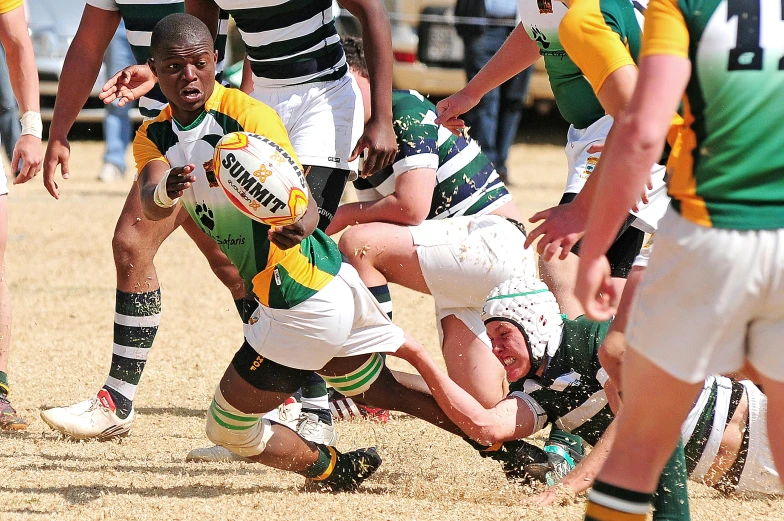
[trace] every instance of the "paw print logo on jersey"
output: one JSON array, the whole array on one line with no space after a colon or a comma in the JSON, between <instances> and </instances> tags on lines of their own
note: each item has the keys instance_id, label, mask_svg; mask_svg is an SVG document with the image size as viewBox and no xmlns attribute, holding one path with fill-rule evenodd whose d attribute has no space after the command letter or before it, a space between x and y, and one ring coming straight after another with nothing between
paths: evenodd
<instances>
[{"instance_id":1,"label":"paw print logo on jersey","mask_svg":"<svg viewBox=\"0 0 784 521\"><path fill-rule=\"evenodd\" d=\"M215 226L214 215L211 209L205 203L201 203L196 205L195 212L201 224L209 230L213 231Z\"/></svg>"},{"instance_id":2,"label":"paw print logo on jersey","mask_svg":"<svg viewBox=\"0 0 784 521\"><path fill-rule=\"evenodd\" d=\"M258 179L260 183L264 183L269 176L273 174L273 171L269 169L267 165L261 164L259 168L251 174Z\"/></svg>"},{"instance_id":3,"label":"paw print logo on jersey","mask_svg":"<svg viewBox=\"0 0 784 521\"><path fill-rule=\"evenodd\" d=\"M549 49L550 44L547 40L546 36L535 26L531 26L531 30L533 39L541 45L543 49ZM550 2L550 6L552 5ZM540 11L541 13L541 8Z\"/></svg>"}]
</instances>

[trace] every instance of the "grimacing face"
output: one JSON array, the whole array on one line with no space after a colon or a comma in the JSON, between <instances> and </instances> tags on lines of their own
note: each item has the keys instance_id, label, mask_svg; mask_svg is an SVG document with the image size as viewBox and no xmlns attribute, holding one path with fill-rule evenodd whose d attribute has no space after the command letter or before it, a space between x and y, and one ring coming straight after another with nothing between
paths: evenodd
<instances>
[{"instance_id":1,"label":"grimacing face","mask_svg":"<svg viewBox=\"0 0 784 521\"><path fill-rule=\"evenodd\" d=\"M507 379L510 383L521 379L530 371L531 365L526 339L518 328L509 322L500 320L495 320L485 324L487 334L491 342L493 353L502 364L506 372Z\"/></svg>"},{"instance_id":2,"label":"grimacing face","mask_svg":"<svg viewBox=\"0 0 784 521\"><path fill-rule=\"evenodd\" d=\"M152 70L157 76L161 90L171 105L174 117L182 124L189 124L200 114L207 100L214 90L216 53L211 42L194 43L172 44L159 49L149 63Z\"/></svg>"}]
</instances>

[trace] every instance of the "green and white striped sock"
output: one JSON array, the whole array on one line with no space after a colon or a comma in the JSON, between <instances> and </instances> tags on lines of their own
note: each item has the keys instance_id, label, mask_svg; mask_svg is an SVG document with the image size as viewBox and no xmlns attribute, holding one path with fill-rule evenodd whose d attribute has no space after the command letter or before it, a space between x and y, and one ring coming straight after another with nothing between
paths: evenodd
<instances>
[{"instance_id":1,"label":"green and white striped sock","mask_svg":"<svg viewBox=\"0 0 784 521\"><path fill-rule=\"evenodd\" d=\"M112 361L109 375L103 387L111 396L116 408L115 413L122 419L127 418L131 411L135 394L160 323L161 311L161 295L159 289L151 292L141 293L127 293L117 290L116 295L116 308L114 328L114 337Z\"/></svg>"},{"instance_id":2,"label":"green and white striped sock","mask_svg":"<svg viewBox=\"0 0 784 521\"><path fill-rule=\"evenodd\" d=\"M382 309L392 321L393 312L391 296L388 285L384 284L385 285L376 286L368 288L380 305Z\"/></svg>"}]
</instances>

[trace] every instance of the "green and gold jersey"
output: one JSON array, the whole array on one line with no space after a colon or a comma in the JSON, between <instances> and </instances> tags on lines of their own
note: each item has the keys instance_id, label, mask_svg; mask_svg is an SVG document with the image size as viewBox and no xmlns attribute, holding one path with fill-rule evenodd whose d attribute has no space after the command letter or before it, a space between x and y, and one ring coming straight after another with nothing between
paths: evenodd
<instances>
[{"instance_id":1,"label":"green and gold jersey","mask_svg":"<svg viewBox=\"0 0 784 521\"><path fill-rule=\"evenodd\" d=\"M171 14L184 12L184 0L87 0L87 4L97 8L109 11L118 11L125 23L126 29L126 34L137 64L145 64L150 57L150 40L153 28L163 18ZM167 103L165 98L156 83L153 89L139 100L139 110L143 117L154 118ZM223 68L228 32L228 13L221 11L219 18L215 48L218 53L218 61L216 65L216 74L220 74ZM119 71L106 71L110 75Z\"/></svg>"},{"instance_id":2,"label":"green and gold jersey","mask_svg":"<svg viewBox=\"0 0 784 521\"><path fill-rule=\"evenodd\" d=\"M475 141L454 135L446 128L435 123L436 107L416 90L395 90L392 97L393 125L397 141L398 151L393 164L366 178L355 180L354 185L360 201L378 200L395 192L396 177L409 171L421 168L436 170L436 183L427 219L441 219L455 216L488 214L513 199L489 159L483 154Z\"/></svg>"},{"instance_id":3,"label":"green and gold jersey","mask_svg":"<svg viewBox=\"0 0 784 521\"><path fill-rule=\"evenodd\" d=\"M669 190L674 208L686 219L703 226L744 230L784 228L784 128L784 40L780 36L784 25L781 1L777 0L651 0L647 11L641 56L668 55L688 58L692 63L691 76L683 99L684 121L681 150L676 161L672 162Z\"/></svg>"},{"instance_id":4,"label":"green and gold jersey","mask_svg":"<svg viewBox=\"0 0 784 521\"><path fill-rule=\"evenodd\" d=\"M544 59L546 69L557 106L564 119L579 129L586 128L606 114L595 95L591 86L579 68L566 53L559 39L558 28L567 11L566 7L559 1L545 0L518 0L518 9L522 24L530 38L536 42Z\"/></svg>"},{"instance_id":5,"label":"green and gold jersey","mask_svg":"<svg viewBox=\"0 0 784 521\"><path fill-rule=\"evenodd\" d=\"M584 317L580 317L575 320L565 320L562 339L557 351L548 361L541 377L530 377L510 384L510 390L524 392L536 400L547 414L548 421L564 430L581 436L588 444L595 445L614 417L609 407L603 386L609 377L599 363L598 350L609 328L611 321L593 322Z\"/></svg>"},{"instance_id":6,"label":"green and gold jersey","mask_svg":"<svg viewBox=\"0 0 784 521\"><path fill-rule=\"evenodd\" d=\"M634 65L638 58L641 46L642 31L640 25L642 21L641 14L629 0L573 0L560 25L558 33L561 42L569 57L575 62L591 85L594 92L598 93L606 79L616 70L627 65Z\"/></svg>"},{"instance_id":7,"label":"green and gold jersey","mask_svg":"<svg viewBox=\"0 0 784 521\"><path fill-rule=\"evenodd\" d=\"M227 89L216 83L214 91L205 105L203 113L190 125L182 126L172 116L170 107L165 107L156 119L144 123L137 133L134 143L134 154L139 172L151 161L162 161L171 166L195 165L196 182L184 193L181 202L198 226L218 244L222 250L237 267L242 277L263 305L274 308L290 308L306 300L328 284L339 271L342 259L336 244L318 229L295 248L279 250L268 238L269 227L248 217L231 203L217 181L212 166L214 147L225 134L237 131L251 132L271 139L297 158L282 122L273 109L235 89Z\"/></svg>"}]
</instances>

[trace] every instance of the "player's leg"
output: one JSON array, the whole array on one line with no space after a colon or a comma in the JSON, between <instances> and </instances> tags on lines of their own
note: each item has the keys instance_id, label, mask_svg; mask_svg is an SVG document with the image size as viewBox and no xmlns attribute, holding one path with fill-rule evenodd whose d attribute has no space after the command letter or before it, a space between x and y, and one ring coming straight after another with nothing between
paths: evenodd
<instances>
[{"instance_id":1,"label":"player's leg","mask_svg":"<svg viewBox=\"0 0 784 521\"><path fill-rule=\"evenodd\" d=\"M7 189L0 196L0 429L9 430L21 430L26 428L27 424L12 406L8 398L10 388L7 374L10 352L11 328L11 306L10 295L4 260L8 234L8 198ZM5 175L0 168L0 174L3 178L0 182L5 187Z\"/></svg>"},{"instance_id":2,"label":"player's leg","mask_svg":"<svg viewBox=\"0 0 784 521\"><path fill-rule=\"evenodd\" d=\"M246 341L238 352L222 378L208 412L206 430L208 436L211 441L243 458L276 468L296 472L334 491L352 490L377 469L381 462L374 449L362 449L343 454L329 446L306 441L293 430L264 418L264 413L278 406L297 389L302 386L311 371L288 368L262 357Z\"/></svg>"},{"instance_id":3,"label":"player's leg","mask_svg":"<svg viewBox=\"0 0 784 521\"><path fill-rule=\"evenodd\" d=\"M627 385L624 389L624 405L618 416L618 431L616 440L589 496L586 518L604 521L614 519L622 512L639 515L639 519L644 519L663 468L671 457L679 439L681 424L693 405L694 399L702 388L702 383L693 384L679 380L655 365L631 348L625 355L623 367L623 380L627 382L645 382L645 385Z\"/></svg>"},{"instance_id":4,"label":"player's leg","mask_svg":"<svg viewBox=\"0 0 784 521\"><path fill-rule=\"evenodd\" d=\"M142 215L138 184L134 182L118 221L112 241L112 246L117 274L117 285L112 356L110 370L106 382L95 398L81 402L69 407L60 407L43 411L40 416L51 427L65 434L82 439L95 437L104 439L128 433L133 419L133 400L160 322L161 305L160 288L153 262L154 257L160 245L178 226L178 211L163 221L149 221Z\"/></svg>"}]
</instances>

